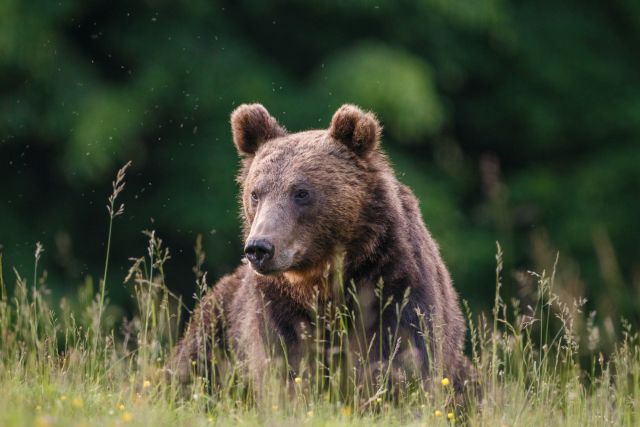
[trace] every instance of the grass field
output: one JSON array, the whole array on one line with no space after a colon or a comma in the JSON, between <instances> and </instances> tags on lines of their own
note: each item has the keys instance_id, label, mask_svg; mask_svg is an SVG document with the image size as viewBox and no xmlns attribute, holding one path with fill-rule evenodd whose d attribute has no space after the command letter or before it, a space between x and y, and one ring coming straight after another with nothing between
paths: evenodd
<instances>
[{"instance_id":1,"label":"grass field","mask_svg":"<svg viewBox=\"0 0 640 427\"><path fill-rule=\"evenodd\" d=\"M187 390L165 380L163 367L186 316L179 299L170 293L164 281L163 269L170 256L154 232L149 232L148 254L134 261L127 281L134 291L137 313L131 321L117 320L108 298L108 284L122 279L108 276L109 244L107 248L104 271L96 286L91 279L80 285L76 293L52 305L41 265L43 248L37 244L33 272L2 271L0 262L0 426L179 425L189 426L222 425L363 425L441 425L534 426L639 425L640 357L638 334L622 321L615 349L605 354L599 353L597 318L582 311L584 301L567 301L554 292L554 273L530 273L536 284L536 302L524 310L517 301L504 302L501 297L502 253L498 245L494 309L485 315L467 312L469 330L469 356L476 369L482 398L474 399L467 410L455 410L451 404L452 391L448 379L437 375L431 385L400 384L393 394L381 389L367 395L357 377L330 368L322 388L308 375L284 381L268 371L260 390L250 390L232 374L219 380L220 386L210 392L201 374L194 371L194 380ZM124 185L124 168L114 183L114 192L109 199L110 240L112 225L122 211L115 201ZM206 275L196 268L201 293L207 288ZM346 377L348 387L333 387L334 382L343 384ZM202 266L202 256L198 256L197 266Z\"/></svg>"}]
</instances>

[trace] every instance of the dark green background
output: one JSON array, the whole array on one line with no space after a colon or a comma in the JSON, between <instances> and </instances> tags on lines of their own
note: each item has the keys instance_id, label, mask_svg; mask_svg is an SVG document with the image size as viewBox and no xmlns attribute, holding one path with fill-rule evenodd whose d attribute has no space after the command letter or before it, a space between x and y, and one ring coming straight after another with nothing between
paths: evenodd
<instances>
[{"instance_id":1,"label":"dark green background","mask_svg":"<svg viewBox=\"0 0 640 427\"><path fill-rule=\"evenodd\" d=\"M589 309L616 318L640 319L640 261L638 255L640 202L640 2L635 0L583 1L428 0L420 2L392 0L368 1L43 1L3 0L0 4L0 236L7 279L12 265L31 278L35 241L41 241L46 249L41 262L57 295L73 292L86 275L100 276L107 231L106 200L115 171L129 159L133 160L124 194L125 214L116 220L109 294L117 303L130 308L128 285L121 284L131 257L145 254L144 229L155 229L173 251L168 270L168 284L191 302L195 237L202 233L211 280L231 270L242 256L234 174L238 163L227 120L234 107L244 102L261 102L291 131L328 126L333 111L347 101L375 111L385 127L383 142L401 180L412 187L419 198L427 225L438 240L461 295L475 308L487 308L494 298L495 241L501 241L505 254L505 293L530 301L533 285L524 272L551 268L557 251L561 252L557 289L563 296L587 296Z\"/></svg>"}]
</instances>

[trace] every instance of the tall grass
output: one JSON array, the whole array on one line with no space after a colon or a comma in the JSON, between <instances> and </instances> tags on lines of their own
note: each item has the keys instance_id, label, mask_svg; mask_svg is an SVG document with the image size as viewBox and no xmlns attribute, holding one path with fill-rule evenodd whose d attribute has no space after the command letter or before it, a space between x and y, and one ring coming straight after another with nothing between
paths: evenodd
<instances>
[{"instance_id":1,"label":"tall grass","mask_svg":"<svg viewBox=\"0 0 640 427\"><path fill-rule=\"evenodd\" d=\"M31 283L15 269L9 282L0 264L0 425L68 426L79 425L307 425L546 425L639 425L637 412L640 401L640 357L638 333L624 321L616 348L607 355L599 352L596 315L583 313L584 300L567 301L556 294L555 264L550 272L528 273L535 282L534 304L503 300L502 251L498 245L494 305L491 312L474 315L465 303L469 332L469 355L476 372L479 396L472 396L468 410L458 411L452 403L453 393L449 382L434 365L430 382L417 381L411 366L411 351L403 352L403 346L410 346L398 330L377 332L387 338L394 362L406 357L407 372L399 372L390 364L360 368L376 353L382 353L381 342L368 339L361 331L367 319L357 303L362 297L352 284L343 284L340 274L330 278L335 297L328 305L319 302L312 307L314 315L309 329L301 332L305 340L305 354L296 368L295 376L288 375L286 349L277 337L267 344L269 361L259 381L248 380L244 366L233 354L216 345L193 366L191 380L186 387L165 379L164 365L176 343L186 310L181 298L171 293L165 282L164 268L171 254L154 231L144 231L147 241L146 255L134 259L124 282L132 288L137 311L132 319L115 322L109 301L107 276L110 244L106 246L105 267L97 292L88 278L75 294L54 303L47 288L46 274L39 271L46 258L40 243L36 247ZM203 269L204 253L200 240L196 241L196 298L201 300L210 284ZM121 208L116 209L116 198L123 188L127 164L118 174L109 203L109 237ZM379 311L392 310L399 316L406 307L409 294L400 302L384 301L381 282L375 290ZM346 310L345 299L357 301L352 310Z\"/></svg>"}]
</instances>

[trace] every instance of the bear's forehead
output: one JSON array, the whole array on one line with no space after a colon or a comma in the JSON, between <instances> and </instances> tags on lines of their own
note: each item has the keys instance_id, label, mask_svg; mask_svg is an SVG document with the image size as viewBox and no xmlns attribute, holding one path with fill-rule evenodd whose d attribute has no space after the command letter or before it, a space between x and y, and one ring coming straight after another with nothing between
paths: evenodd
<instances>
[{"instance_id":1,"label":"bear's forehead","mask_svg":"<svg viewBox=\"0 0 640 427\"><path fill-rule=\"evenodd\" d=\"M344 168L349 160L349 155L338 143L328 136L327 131L312 131L300 132L266 142L257 152L251 166L249 176L254 179L265 179L281 181L293 181L305 178L309 179L326 177L326 173Z\"/></svg>"},{"instance_id":2,"label":"bear's forehead","mask_svg":"<svg viewBox=\"0 0 640 427\"><path fill-rule=\"evenodd\" d=\"M296 133L268 141L261 147L256 156L256 161L260 162L265 160L272 161L276 160L280 161L285 160L289 160L295 157L313 156L313 157L325 155L333 148L333 141L328 136L326 131L309 131Z\"/></svg>"}]
</instances>

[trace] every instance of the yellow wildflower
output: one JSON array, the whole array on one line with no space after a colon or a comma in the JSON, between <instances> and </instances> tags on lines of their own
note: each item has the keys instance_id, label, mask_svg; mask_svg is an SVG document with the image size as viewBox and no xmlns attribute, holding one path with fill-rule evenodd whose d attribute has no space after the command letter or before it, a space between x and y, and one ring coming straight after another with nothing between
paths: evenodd
<instances>
[{"instance_id":1,"label":"yellow wildflower","mask_svg":"<svg viewBox=\"0 0 640 427\"><path fill-rule=\"evenodd\" d=\"M83 404L83 400L79 397L77 397L73 399L72 402L71 401L73 407L78 408L82 408Z\"/></svg>"},{"instance_id":2,"label":"yellow wildflower","mask_svg":"<svg viewBox=\"0 0 640 427\"><path fill-rule=\"evenodd\" d=\"M448 419L453 421L455 418L455 414L453 412L449 412L447 415L447 417Z\"/></svg>"},{"instance_id":3,"label":"yellow wildflower","mask_svg":"<svg viewBox=\"0 0 640 427\"><path fill-rule=\"evenodd\" d=\"M439 417L442 416L442 412L439 410L435 410L434 415L435 417Z\"/></svg>"},{"instance_id":4,"label":"yellow wildflower","mask_svg":"<svg viewBox=\"0 0 640 427\"><path fill-rule=\"evenodd\" d=\"M143 388L145 388L145 389L150 387L151 386L151 382L148 380L144 380L143 384Z\"/></svg>"},{"instance_id":5,"label":"yellow wildflower","mask_svg":"<svg viewBox=\"0 0 640 427\"><path fill-rule=\"evenodd\" d=\"M441 380L441 382L442 386L446 386L445 387L449 385L450 383L449 379L446 377Z\"/></svg>"},{"instance_id":6,"label":"yellow wildflower","mask_svg":"<svg viewBox=\"0 0 640 427\"><path fill-rule=\"evenodd\" d=\"M300 384L302 382L302 378L300 377L295 377L294 381L295 381L296 384Z\"/></svg>"},{"instance_id":7,"label":"yellow wildflower","mask_svg":"<svg viewBox=\"0 0 640 427\"><path fill-rule=\"evenodd\" d=\"M125 422L131 422L133 419L133 415L130 413L126 411L122 413L122 420Z\"/></svg>"}]
</instances>

